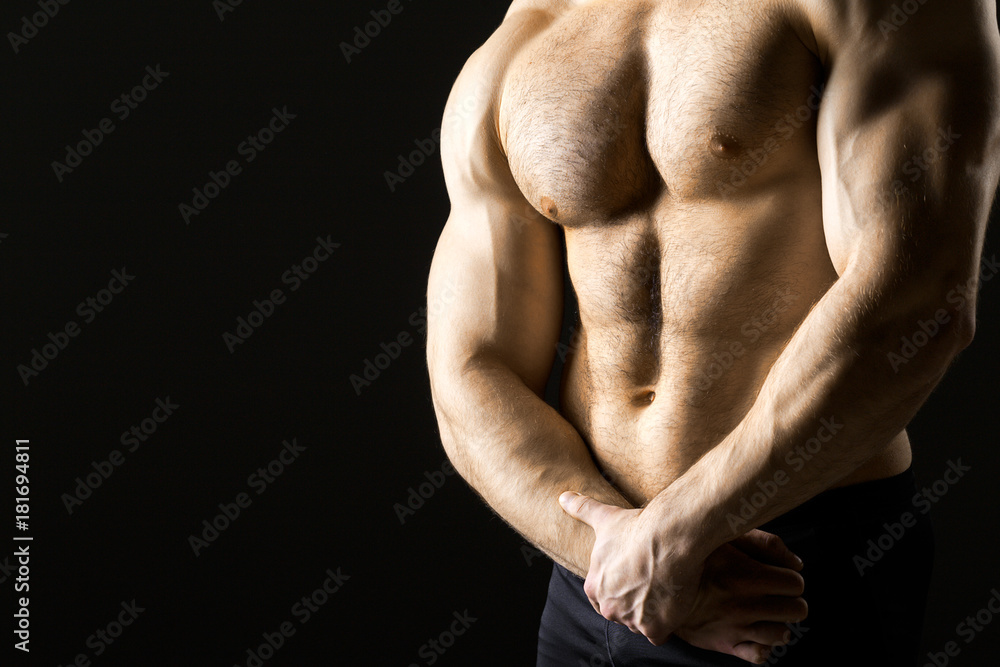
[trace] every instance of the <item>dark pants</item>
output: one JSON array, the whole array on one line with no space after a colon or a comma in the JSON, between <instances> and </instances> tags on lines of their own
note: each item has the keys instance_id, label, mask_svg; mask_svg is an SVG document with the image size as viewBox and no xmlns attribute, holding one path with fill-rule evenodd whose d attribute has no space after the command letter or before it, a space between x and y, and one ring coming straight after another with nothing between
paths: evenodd
<instances>
[{"instance_id":1,"label":"dark pants","mask_svg":"<svg viewBox=\"0 0 1000 667\"><path fill-rule=\"evenodd\" d=\"M760 528L777 535L804 561L805 597L809 605L809 617L800 624L791 624L792 643L775 649L766 665L820 667L827 665L888 667L916 665L933 557L933 536L925 504L913 505L916 489L912 470L893 477L828 491ZM659 648L620 625L606 620L592 608L583 590L583 580L555 563L539 630L538 667L626 667L667 666L746 667L750 664L730 656L696 648L675 637Z\"/></svg>"}]
</instances>

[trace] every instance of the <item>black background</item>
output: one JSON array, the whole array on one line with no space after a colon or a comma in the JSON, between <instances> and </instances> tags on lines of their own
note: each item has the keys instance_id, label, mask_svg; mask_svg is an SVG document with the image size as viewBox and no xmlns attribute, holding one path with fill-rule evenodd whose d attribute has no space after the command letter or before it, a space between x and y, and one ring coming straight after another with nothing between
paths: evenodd
<instances>
[{"instance_id":1,"label":"black background","mask_svg":"<svg viewBox=\"0 0 1000 667\"><path fill-rule=\"evenodd\" d=\"M13 553L13 439L31 440L31 655L13 649L14 576L2 573L4 664L69 664L82 652L97 665L246 665L247 651L288 620L298 629L265 665L430 664L420 647L449 627L455 611L478 619L435 663L445 665L534 665L535 636L550 568L456 476L449 476L402 525L396 510L445 461L429 397L420 321L430 257L449 208L436 151L392 192L384 176L440 126L445 98L466 57L500 24L505 2L402 0L403 9L349 64L339 47L386 2L278 3L248 0L220 16L212 3L91 3L73 0L16 52L2 44L4 163L0 250L3 291L4 408L3 479L8 486L0 560ZM918 480L929 485L957 458L973 468L935 507L938 559L926 629L926 652L958 640L957 665L988 665L1000 655L1000 621L965 645L955 625L984 606L999 581L996 390L1000 279L983 283L977 336L912 425ZM221 337L276 287L288 298L232 354ZM196 557L187 539L243 491L253 503ZM233 158L243 170L187 225L177 209ZM16 369L72 319L82 330L26 386ZM51 165L108 116L116 128L59 183ZM133 599L146 610L98 657L86 640ZM69 514L63 498L116 448L126 461ZM349 380L404 331L415 339L359 395ZM327 236L341 246L294 292L280 278ZM118 440L167 397L180 407L133 453ZM322 584L328 568L350 577L305 625L290 609ZM247 477L273 460L292 437L307 449L258 496ZM236 146L268 124L275 106L296 116L250 164ZM98 293L122 266L136 278L87 324L76 305ZM122 121L110 105L158 65L169 75ZM38 5L21 0L4 4L0 28L15 32ZM864 664L845 637L844 664ZM999 245L994 226L985 256Z\"/></svg>"}]
</instances>

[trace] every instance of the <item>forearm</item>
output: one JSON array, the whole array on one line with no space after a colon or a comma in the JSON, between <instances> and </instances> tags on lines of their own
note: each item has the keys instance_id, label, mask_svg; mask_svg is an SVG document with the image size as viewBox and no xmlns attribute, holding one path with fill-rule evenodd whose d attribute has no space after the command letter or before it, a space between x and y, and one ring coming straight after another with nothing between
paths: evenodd
<instances>
[{"instance_id":1,"label":"forearm","mask_svg":"<svg viewBox=\"0 0 1000 667\"><path fill-rule=\"evenodd\" d=\"M517 375L499 363L483 361L459 376L435 381L434 401L444 447L455 468L498 514L527 539L558 562L580 576L586 576L594 541L593 529L563 512L557 500L562 491L573 490L624 508L632 507L599 473L582 438L567 421L526 386Z\"/></svg>"},{"instance_id":2,"label":"forearm","mask_svg":"<svg viewBox=\"0 0 1000 667\"><path fill-rule=\"evenodd\" d=\"M883 304L872 303L863 281L839 280L812 310L771 369L752 408L733 432L648 505L647 510L678 527L693 551L706 554L719 545L790 510L837 483L879 452L905 427L938 382L951 359L965 343L964 313L950 309L944 298L902 300ZM915 357L896 369L886 358L904 336L912 336L920 321L933 320L938 308L947 310L949 320Z\"/></svg>"}]
</instances>

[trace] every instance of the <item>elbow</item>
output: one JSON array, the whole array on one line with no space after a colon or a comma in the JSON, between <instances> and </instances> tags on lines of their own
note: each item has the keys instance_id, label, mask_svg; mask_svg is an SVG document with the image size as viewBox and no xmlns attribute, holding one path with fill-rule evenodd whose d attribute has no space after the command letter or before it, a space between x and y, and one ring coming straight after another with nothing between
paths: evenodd
<instances>
[{"instance_id":1,"label":"elbow","mask_svg":"<svg viewBox=\"0 0 1000 667\"><path fill-rule=\"evenodd\" d=\"M885 346L887 360L895 373L909 371L932 381L938 380L958 355L971 344L975 336L976 324L974 290L970 298L954 288L942 298L920 299L914 303L914 307L903 310L906 314L895 317L886 323L891 333Z\"/></svg>"},{"instance_id":2,"label":"elbow","mask_svg":"<svg viewBox=\"0 0 1000 667\"><path fill-rule=\"evenodd\" d=\"M956 348L955 353L956 355L963 350L971 345L975 337L976 329L976 320L974 311L971 311L963 317L961 321L956 324L956 329L953 334L955 341Z\"/></svg>"},{"instance_id":3,"label":"elbow","mask_svg":"<svg viewBox=\"0 0 1000 667\"><path fill-rule=\"evenodd\" d=\"M468 465L467 438L462 437L469 415L468 397L471 389L467 384L468 377L462 371L463 364L459 363L454 360L438 358L436 360L428 358L428 370L430 378L431 399L437 422L441 442L445 453L449 460L462 477L467 479Z\"/></svg>"},{"instance_id":4,"label":"elbow","mask_svg":"<svg viewBox=\"0 0 1000 667\"><path fill-rule=\"evenodd\" d=\"M441 394L432 389L432 402L437 421L440 440L445 454L448 460L461 477L468 480L469 469L468 465L469 459L468 453L462 445L462 438L457 436L462 425L454 419L454 405L441 398Z\"/></svg>"}]
</instances>

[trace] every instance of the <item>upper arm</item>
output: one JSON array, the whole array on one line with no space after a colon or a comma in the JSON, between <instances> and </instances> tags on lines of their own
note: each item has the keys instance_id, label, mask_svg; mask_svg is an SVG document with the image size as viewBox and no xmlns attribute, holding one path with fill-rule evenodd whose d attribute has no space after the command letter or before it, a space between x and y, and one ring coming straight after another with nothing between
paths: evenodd
<instances>
[{"instance_id":1,"label":"upper arm","mask_svg":"<svg viewBox=\"0 0 1000 667\"><path fill-rule=\"evenodd\" d=\"M954 285L976 274L990 206L1000 172L998 133L1000 126L1000 42L993 3L986 0L954 0L921 4L914 14L893 14L899 4L888 0L803 0L809 9L820 56L827 68L828 77L818 119L817 145L822 175L824 227L831 256L838 273L861 273L876 290L929 281Z\"/></svg>"},{"instance_id":2,"label":"upper arm","mask_svg":"<svg viewBox=\"0 0 1000 667\"><path fill-rule=\"evenodd\" d=\"M562 288L561 237L557 227L538 214L524 198L512 176L498 139L496 118L503 71L512 54L545 17L523 15L508 19L492 38L472 56L456 82L445 111L441 140L442 158L451 211L438 242L432 262L428 287L428 360L433 389L439 379L463 372L467 365L485 359L502 362L538 394L542 392L551 369L562 322Z\"/></svg>"}]
</instances>

